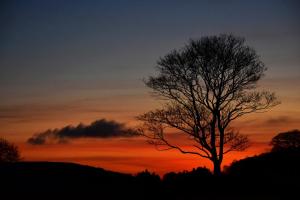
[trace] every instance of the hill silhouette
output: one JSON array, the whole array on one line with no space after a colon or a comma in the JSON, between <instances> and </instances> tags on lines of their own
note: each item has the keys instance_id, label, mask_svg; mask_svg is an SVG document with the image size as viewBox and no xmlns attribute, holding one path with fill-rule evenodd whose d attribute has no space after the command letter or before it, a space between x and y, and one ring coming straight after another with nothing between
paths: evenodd
<instances>
[{"instance_id":1,"label":"hill silhouette","mask_svg":"<svg viewBox=\"0 0 300 200\"><path fill-rule=\"evenodd\" d=\"M279 151L261 154L261 155L250 157L234 162L225 170L227 174L231 176L250 177L277 178L275 179L282 178L280 179L287 178L296 177L300 178L300 150L286 150L284 151Z\"/></svg>"},{"instance_id":2,"label":"hill silhouette","mask_svg":"<svg viewBox=\"0 0 300 200\"><path fill-rule=\"evenodd\" d=\"M286 151L284 152L275 152L267 153L237 161L227 168L222 176L214 176L207 168L198 168L191 171L185 171L176 173L172 172L166 174L161 178L157 175L146 170L135 175L121 173L109 171L99 168L70 163L50 162L30 162L4 163L0 165L1 191L3 199L116 199L226 199L288 199L296 195L299 186L300 174L298 170L300 166L300 151Z\"/></svg>"},{"instance_id":3,"label":"hill silhouette","mask_svg":"<svg viewBox=\"0 0 300 200\"><path fill-rule=\"evenodd\" d=\"M145 195L145 190L142 188L156 188L160 185L154 185L157 181L153 182L149 181L149 177L143 177L144 172L135 176L127 174L109 171L99 168L71 163L51 162L18 162L16 163L4 163L0 165L0 171L2 194L0 195L7 197L4 199L21 199L19 198L39 199L94 199L94 197L101 199L119 199L125 197L130 197L133 199L152 199L154 194L148 194L144 197L141 195ZM150 174L150 179L152 178L152 174ZM160 182L160 180L158 176L158 182Z\"/></svg>"}]
</instances>

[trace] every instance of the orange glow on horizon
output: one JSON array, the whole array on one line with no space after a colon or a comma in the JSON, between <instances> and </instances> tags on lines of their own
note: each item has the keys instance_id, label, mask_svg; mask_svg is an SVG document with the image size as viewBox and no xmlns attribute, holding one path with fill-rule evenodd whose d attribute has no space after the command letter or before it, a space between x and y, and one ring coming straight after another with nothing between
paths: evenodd
<instances>
[{"instance_id":1,"label":"orange glow on horizon","mask_svg":"<svg viewBox=\"0 0 300 200\"><path fill-rule=\"evenodd\" d=\"M168 172L177 171L190 170L197 167L205 167L212 168L210 161L197 156L180 154L177 150L161 151L157 151L153 146L146 143L144 139L141 138L137 139L130 139L92 140L90 139L78 140L68 144L52 144L37 146L21 143L17 145L19 146L25 161L48 161L71 162L103 168L109 170L133 174L147 169L162 175ZM267 143L254 143L250 148L242 152L233 152L226 155L222 166L228 165L233 161L249 156L256 155L261 153L267 151L268 147Z\"/></svg>"}]
</instances>

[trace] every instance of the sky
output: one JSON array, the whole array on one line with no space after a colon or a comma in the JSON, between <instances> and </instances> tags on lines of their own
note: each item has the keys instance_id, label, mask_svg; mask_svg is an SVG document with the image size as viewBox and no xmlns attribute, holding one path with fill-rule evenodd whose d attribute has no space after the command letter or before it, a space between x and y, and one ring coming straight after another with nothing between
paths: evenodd
<instances>
[{"instance_id":1,"label":"sky","mask_svg":"<svg viewBox=\"0 0 300 200\"><path fill-rule=\"evenodd\" d=\"M226 165L232 161L243 157L267 151L269 142L273 136L280 132L300 128L300 2L284 0L222 1L166 1L94 1L90 0L80 1L53 0L37 1L4 1L0 3L0 117L0 137L6 138L19 146L24 160L40 160L77 162L119 171L134 173L146 168L159 173L174 170L190 169L197 166L210 166L207 161L191 156L182 155L174 151L160 152L140 138L84 139L65 144L31 145L25 142L34 134L43 132L48 129L61 128L69 125L88 124L100 119L114 120L132 128L136 123L136 116L159 106L159 102L152 97L142 80L148 76L155 74L156 61L172 50L183 47L189 39L195 39L205 36L227 33L245 37L246 44L254 48L269 70L258 86L275 92L282 103L266 113L249 115L234 123L235 127L242 133L248 134L253 144L247 151L230 155L223 161Z\"/></svg>"}]
</instances>

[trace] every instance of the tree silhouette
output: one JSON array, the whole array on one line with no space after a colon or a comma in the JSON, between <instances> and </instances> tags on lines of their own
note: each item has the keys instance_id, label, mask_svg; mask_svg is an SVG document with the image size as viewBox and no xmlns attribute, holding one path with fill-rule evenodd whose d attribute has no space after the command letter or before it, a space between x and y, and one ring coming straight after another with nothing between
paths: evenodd
<instances>
[{"instance_id":1,"label":"tree silhouette","mask_svg":"<svg viewBox=\"0 0 300 200\"><path fill-rule=\"evenodd\" d=\"M276 151L293 150L300 150L300 131L298 130L291 130L291 131L280 133L279 134L272 138L271 143L272 147L272 151Z\"/></svg>"},{"instance_id":2,"label":"tree silhouette","mask_svg":"<svg viewBox=\"0 0 300 200\"><path fill-rule=\"evenodd\" d=\"M241 151L248 147L248 140L246 136L240 134L229 127L230 123L234 120L246 114L265 110L278 104L278 102L274 94L267 91L254 91L257 85L257 81L261 79L266 69L264 65L259 59L259 57L253 49L243 43L246 41L242 38L224 34L224 35L204 37L198 40L190 40L188 44L183 48L179 50L174 50L165 56L159 59L157 69L159 73L157 76L150 76L144 83L152 89L154 94L166 101L162 109L151 111L139 116L138 119L142 121L143 125L140 129L140 134L145 136L150 139L149 142L157 146L159 150L178 149L181 153L194 154L206 158L212 161L214 166L214 174L220 174L223 155L231 151ZM171 129L176 129L190 138L193 143L188 149L182 147L182 145L173 143L169 138L170 134L166 133Z\"/></svg>"},{"instance_id":3,"label":"tree silhouette","mask_svg":"<svg viewBox=\"0 0 300 200\"><path fill-rule=\"evenodd\" d=\"M7 162L16 162L20 160L20 154L18 148L13 144L2 138L0 138L0 163Z\"/></svg>"}]
</instances>

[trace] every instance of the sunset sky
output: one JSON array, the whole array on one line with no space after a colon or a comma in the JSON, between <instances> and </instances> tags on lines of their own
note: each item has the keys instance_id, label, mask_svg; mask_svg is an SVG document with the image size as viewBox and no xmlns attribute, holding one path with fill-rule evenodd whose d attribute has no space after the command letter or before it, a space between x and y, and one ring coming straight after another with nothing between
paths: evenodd
<instances>
[{"instance_id":1,"label":"sunset sky","mask_svg":"<svg viewBox=\"0 0 300 200\"><path fill-rule=\"evenodd\" d=\"M68 125L88 124L99 119L115 120L129 127L136 125L135 117L160 105L143 83L143 78L155 74L156 61L171 50L184 46L190 38L196 39L204 36L231 33L235 35L245 37L246 43L255 49L268 69L265 77L260 81L259 88L275 91L282 104L265 113L252 114L234 122L234 126L242 133L249 135L252 145L247 151L229 154L224 161L225 165L237 159L266 151L271 138L279 132L300 128L300 3L296 1L263 0L251 1L207 1L100 1L67 1L63 0L27 1L6 0L0 2L0 94L0 136L18 145L25 160L64 161L86 164L117 171L134 173L147 169L160 173L189 169L199 166L211 167L207 161L194 156L183 155L175 151L159 152L142 138L113 138L97 139L89 138L73 140L67 143L54 144L32 145L25 142L34 134L42 132L48 129L61 128Z\"/></svg>"}]
</instances>

